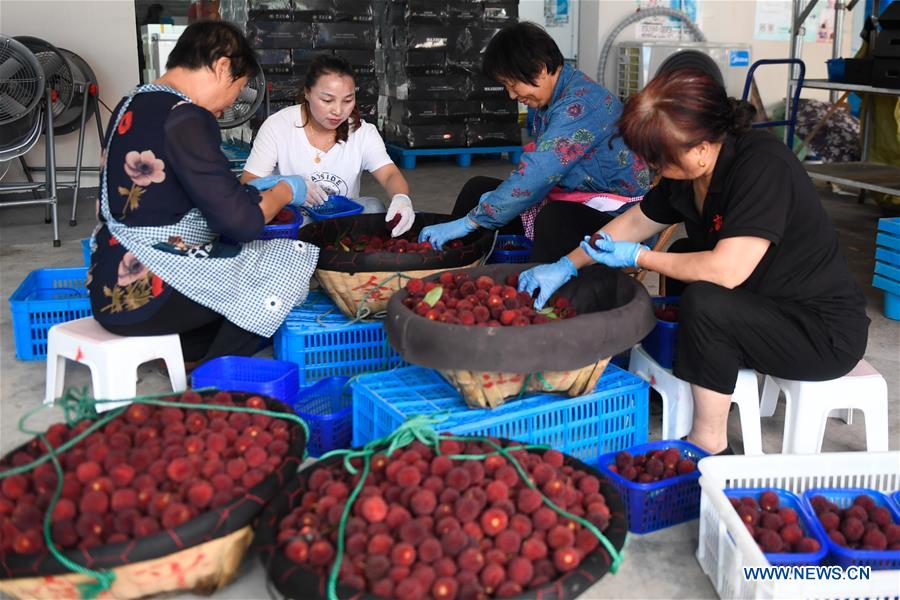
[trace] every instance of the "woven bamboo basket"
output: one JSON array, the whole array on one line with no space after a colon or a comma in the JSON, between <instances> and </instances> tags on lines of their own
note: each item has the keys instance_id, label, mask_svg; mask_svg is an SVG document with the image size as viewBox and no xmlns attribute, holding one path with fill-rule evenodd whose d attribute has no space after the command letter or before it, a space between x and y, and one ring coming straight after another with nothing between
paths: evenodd
<instances>
[{"instance_id":1,"label":"woven bamboo basket","mask_svg":"<svg viewBox=\"0 0 900 600\"><path fill-rule=\"evenodd\" d=\"M239 566L253 538L253 531L249 525L227 535L160 558L125 565L112 569L116 577L112 587L98 595L99 600L129 600L169 592L189 590L197 594L208 595L230 583L237 575ZM81 574L72 573L64 575L52 575L0 580L0 592L19 599L77 600L81 598L78 585L93 582L92 578Z\"/></svg>"},{"instance_id":2,"label":"woven bamboo basket","mask_svg":"<svg viewBox=\"0 0 900 600\"><path fill-rule=\"evenodd\" d=\"M370 316L386 311L388 303L393 294L403 288L409 278L424 278L436 273L455 269L441 268L400 272L400 276L396 276L398 272L365 272L351 273L321 269L317 269L315 273L317 279L323 288L346 316L352 319L356 318L361 308L367 310L365 314ZM470 264L456 268L462 269L481 265L480 259Z\"/></svg>"},{"instance_id":3,"label":"woven bamboo basket","mask_svg":"<svg viewBox=\"0 0 900 600\"><path fill-rule=\"evenodd\" d=\"M543 372L529 376L524 374L462 370L441 370L442 375L462 394L468 406L475 408L495 408L501 405L508 399L529 391L564 393L571 397L582 395L593 390L611 358L607 357L595 363L578 369L565 371Z\"/></svg>"}]
</instances>

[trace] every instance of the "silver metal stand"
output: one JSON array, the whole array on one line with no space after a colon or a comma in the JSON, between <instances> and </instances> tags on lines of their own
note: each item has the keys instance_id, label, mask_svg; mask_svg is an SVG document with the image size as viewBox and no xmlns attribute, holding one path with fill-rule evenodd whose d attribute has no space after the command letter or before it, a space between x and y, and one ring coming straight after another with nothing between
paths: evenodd
<instances>
[{"instance_id":1,"label":"silver metal stand","mask_svg":"<svg viewBox=\"0 0 900 600\"><path fill-rule=\"evenodd\" d=\"M0 183L0 192L31 191L36 198L25 200L0 201L0 208L25 205L46 204L53 228L53 246L58 248L61 244L59 237L57 185L55 159L55 142L53 132L53 118L51 92L48 87L45 91L44 105L45 129L46 177L45 182L35 182L26 168L26 175L27 181L18 183ZM46 196L39 197L42 191Z\"/></svg>"},{"instance_id":2,"label":"silver metal stand","mask_svg":"<svg viewBox=\"0 0 900 600\"><path fill-rule=\"evenodd\" d=\"M76 213L77 209L78 194L80 187L81 173L86 172L94 172L99 173L99 167L83 167L83 151L88 110L89 104L93 104L93 117L96 122L99 141L102 150L105 139L100 114L98 99L87 91L91 82L87 82L83 91L83 100L80 120L75 167L63 166L56 167L56 172L75 173L73 180L59 183L59 187L73 188L71 216L69 222L70 227L77 225ZM32 172L47 172L47 167L30 167L25 161L24 156L20 156L20 162L29 182L33 182ZM45 220L49 223L49 213Z\"/></svg>"}]
</instances>

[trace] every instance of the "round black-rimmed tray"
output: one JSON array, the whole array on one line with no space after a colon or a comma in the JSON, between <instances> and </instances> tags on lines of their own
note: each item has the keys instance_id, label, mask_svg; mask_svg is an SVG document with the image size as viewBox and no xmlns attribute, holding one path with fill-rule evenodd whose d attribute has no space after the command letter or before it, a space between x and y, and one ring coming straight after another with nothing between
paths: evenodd
<instances>
[{"instance_id":1,"label":"round black-rimmed tray","mask_svg":"<svg viewBox=\"0 0 900 600\"><path fill-rule=\"evenodd\" d=\"M382 214L359 214L311 223L301 228L298 233L299 240L318 246L320 250L317 269L350 273L412 271L459 268L469 266L489 253L494 239L494 231L480 228L461 239L462 247L422 253L370 252L351 252L340 250L326 250L326 245L337 245L342 237L349 236L354 239L361 235L377 235L386 239L391 236ZM416 219L410 233L413 238L418 239L418 234L424 227L454 220L454 216L431 213L416 213Z\"/></svg>"},{"instance_id":2,"label":"round black-rimmed tray","mask_svg":"<svg viewBox=\"0 0 900 600\"><path fill-rule=\"evenodd\" d=\"M300 503L308 477L318 469L332 466L341 461L341 457L335 456L304 468L265 508L259 518L254 546L258 551L269 581L285 598L297 600L327 599L327 578L321 578L311 570L288 559L280 549L277 540L279 521ZM520 600L538 599L543 600L570 600L578 597L608 573L613 560L602 543L594 551L584 558L578 568L571 571L556 580L532 589L525 590L512 598ZM599 471L572 457L564 454L564 464L597 477L600 482L600 492L604 497L610 512L609 525L603 532L617 552L621 552L626 539L628 524L624 500ZM337 595L342 600L382 600L381 598L338 582ZM503 444L516 444L508 440L499 439Z\"/></svg>"},{"instance_id":3,"label":"round black-rimmed tray","mask_svg":"<svg viewBox=\"0 0 900 600\"><path fill-rule=\"evenodd\" d=\"M640 341L652 330L656 322L650 298L643 285L624 273L601 265L593 265L580 270L578 275L559 289L555 295L567 298L578 312L576 317L525 327L476 327L449 324L421 317L402 303L409 293L404 289L394 294L389 302L385 327L389 342L407 362L433 369L488 371L527 373L576 369L622 352ZM472 281L483 274L502 284L508 275L524 271L535 264L494 264L466 269ZM440 273L427 277L425 281L436 281Z\"/></svg>"},{"instance_id":4,"label":"round black-rimmed tray","mask_svg":"<svg viewBox=\"0 0 900 600\"><path fill-rule=\"evenodd\" d=\"M61 554L75 563L85 565L94 570L109 569L162 557L226 536L252 523L269 500L277 495L286 483L294 480L294 475L301 463L306 443L305 431L297 423L289 422L291 434L288 451L280 465L258 484L224 504L207 511L171 530L164 529L153 535L134 540L82 549L75 548L60 550ZM44 548L41 552L32 554L0 553L0 580L41 576L72 574L71 570ZM258 394L241 392L231 392L232 399L239 405L255 395L266 401L266 410L292 414L292 410L281 401ZM5 465L12 455L28 446L30 441L5 454L0 464Z\"/></svg>"}]
</instances>

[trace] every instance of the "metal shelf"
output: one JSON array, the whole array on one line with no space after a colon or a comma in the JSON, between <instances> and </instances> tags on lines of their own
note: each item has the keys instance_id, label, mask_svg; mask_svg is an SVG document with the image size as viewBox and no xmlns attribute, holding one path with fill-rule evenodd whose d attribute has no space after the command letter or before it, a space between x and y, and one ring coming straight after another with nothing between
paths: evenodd
<instances>
[{"instance_id":1,"label":"metal shelf","mask_svg":"<svg viewBox=\"0 0 900 600\"><path fill-rule=\"evenodd\" d=\"M868 93L886 95L895 95L900 96L900 88L886 88L867 85L842 83L843 82L833 82L826 79L805 79L803 83L803 88L809 88L838 91L847 91L861 93ZM791 81L796 84L796 79Z\"/></svg>"},{"instance_id":2,"label":"metal shelf","mask_svg":"<svg viewBox=\"0 0 900 600\"><path fill-rule=\"evenodd\" d=\"M846 162L842 163L812 164L804 165L811 178L827 181L848 187L894 195L900 195L900 167L870 162Z\"/></svg>"}]
</instances>

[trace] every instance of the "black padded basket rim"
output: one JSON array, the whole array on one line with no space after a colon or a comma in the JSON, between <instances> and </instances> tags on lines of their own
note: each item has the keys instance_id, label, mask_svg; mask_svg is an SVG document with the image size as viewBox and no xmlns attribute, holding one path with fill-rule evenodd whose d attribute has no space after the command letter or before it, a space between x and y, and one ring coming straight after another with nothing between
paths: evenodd
<instances>
[{"instance_id":1,"label":"black padded basket rim","mask_svg":"<svg viewBox=\"0 0 900 600\"><path fill-rule=\"evenodd\" d=\"M326 250L325 246L334 242L340 232L349 233L360 227L362 234L390 236L390 232L385 222L383 213L366 213L313 222L298 229L298 240L316 245L320 248L317 270L350 273L432 270L437 271L468 266L484 258L491 252L495 231L481 228L464 237L464 247L425 254L381 252L366 253ZM451 221L457 217L434 213L416 213L416 220L410 232L417 233L425 226Z\"/></svg>"},{"instance_id":2,"label":"black padded basket rim","mask_svg":"<svg viewBox=\"0 0 900 600\"><path fill-rule=\"evenodd\" d=\"M517 373L560 371L582 368L630 348L651 332L656 323L650 297L643 285L624 273L601 265L592 265L581 270L579 275L561 287L558 293L569 298L591 277L614 277L614 282L627 286L632 293L631 301L606 311L581 312L573 318L525 327L499 327L487 328L447 324L420 317L402 303L409 293L403 288L393 295L388 304L385 326L388 340L406 362L433 369L452 370L495 371ZM466 269L472 279L486 274L501 282L508 274L519 273L537 265L533 263L497 263ZM424 278L427 282L437 280L441 274L436 273ZM604 326L608 323L616 323L616 330Z\"/></svg>"},{"instance_id":3,"label":"black padded basket rim","mask_svg":"<svg viewBox=\"0 0 900 600\"><path fill-rule=\"evenodd\" d=\"M303 469L265 508L260 516L253 545L258 551L268 579L285 598L298 600L327 599L327 579L321 579L312 571L291 561L281 552L276 551L277 524L290 511L292 499L301 499L300 489L312 472L320 468L331 466L343 459L339 455L322 462L315 463ZM603 577L609 571L612 561L602 542L593 553L588 555L576 569L551 582L537 588L526 590L512 598L521 600L541 598L553 598L557 600L566 600L576 598ZM602 473L575 458L564 454L564 464L597 477L600 482L600 492L604 497L610 510L609 524L604 534L616 550L621 553L626 539L628 525L625 503L616 488L610 484ZM337 597L348 600L382 600L377 596L362 592L338 581ZM290 595L298 590L303 590L303 597ZM504 442L514 444L519 442L497 438Z\"/></svg>"},{"instance_id":4,"label":"black padded basket rim","mask_svg":"<svg viewBox=\"0 0 900 600\"><path fill-rule=\"evenodd\" d=\"M74 562L95 569L109 569L166 556L230 534L252 523L269 500L277 495L300 466L306 443L304 429L295 423L288 423L292 433L287 455L278 468L257 485L225 504L203 513L172 530L164 530L144 538L94 547L84 551L77 548L62 550L62 554ZM0 580L41 576L74 574L60 563L46 548L40 553L25 555L13 553L0 554ZM292 410L281 401L260 394L243 392L230 392L236 401L258 396L265 400L268 410L293 414ZM4 461L31 442L27 442L3 456ZM122 560L126 553L129 559Z\"/></svg>"}]
</instances>

